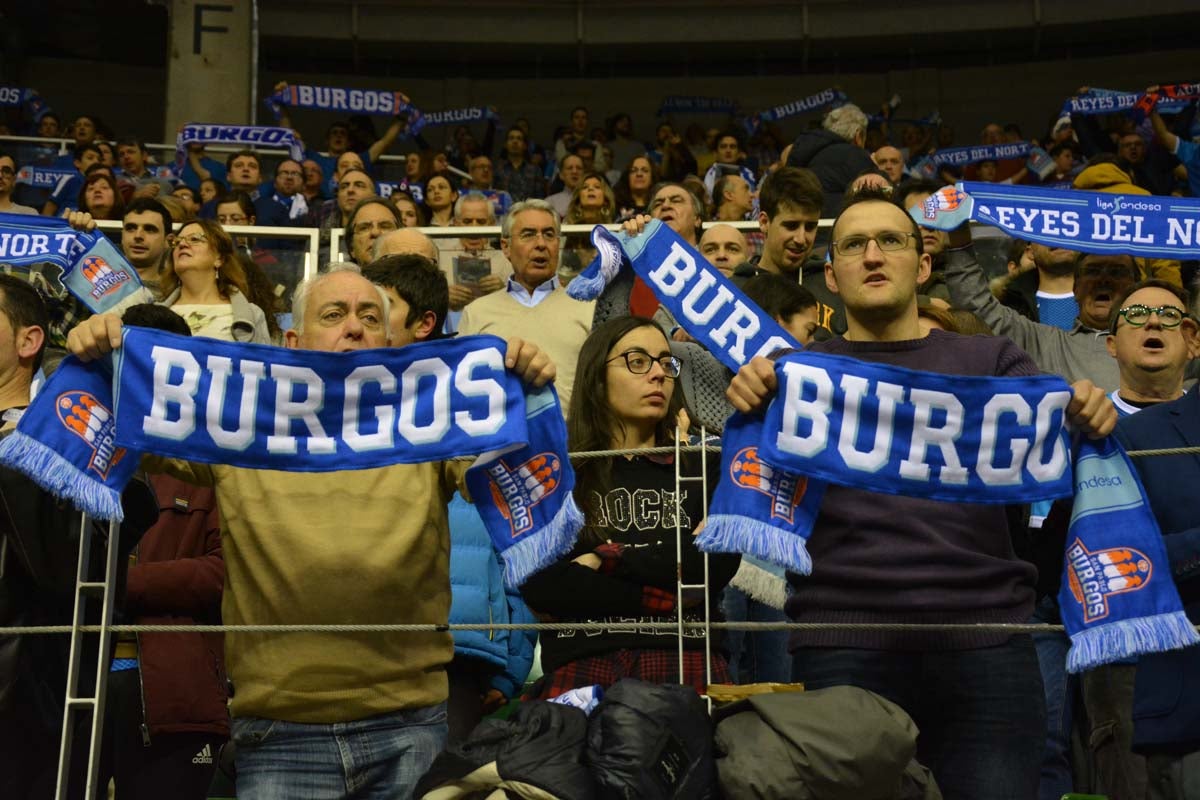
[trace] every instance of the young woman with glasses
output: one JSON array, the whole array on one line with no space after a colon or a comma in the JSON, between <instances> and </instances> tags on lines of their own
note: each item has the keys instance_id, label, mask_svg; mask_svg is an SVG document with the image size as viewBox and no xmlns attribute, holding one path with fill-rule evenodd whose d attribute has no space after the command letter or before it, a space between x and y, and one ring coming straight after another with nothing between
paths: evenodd
<instances>
[{"instance_id":1,"label":"young woman with glasses","mask_svg":"<svg viewBox=\"0 0 1200 800\"><path fill-rule=\"evenodd\" d=\"M541 640L544 677L531 694L548 699L576 687L598 684L606 687L627 676L665 684L679 682L677 640L674 630L647 630L638 624L673 622L681 601L677 594L677 520L682 533L682 575L685 585L705 582L704 556L694 547L694 536L703 520L705 500L719 478L719 457L714 454L707 466L707 484L692 480L678 484L672 455L632 453L577 462L574 495L587 520L575 549L564 559L531 578L521 589L532 610L555 620L601 623L604 629L544 633ZM682 366L661 330L650 319L620 316L596 327L581 348L568 419L568 438L570 451L632 450L671 445L677 420L687 425L677 381ZM711 556L708 564L708 595L686 589L681 600L686 620L703 621L706 600L715 620L719 618L717 599L738 566L738 556ZM685 633L684 683L703 693L706 687L703 632L695 630ZM681 476L698 477L703 473L700 455L687 452L679 466ZM728 682L728 667L713 647L711 681Z\"/></svg>"}]
</instances>

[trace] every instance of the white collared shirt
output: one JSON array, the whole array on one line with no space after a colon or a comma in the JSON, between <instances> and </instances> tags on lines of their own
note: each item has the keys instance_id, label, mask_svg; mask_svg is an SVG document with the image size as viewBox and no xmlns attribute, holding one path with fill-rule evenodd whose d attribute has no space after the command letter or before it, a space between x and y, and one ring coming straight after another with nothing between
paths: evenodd
<instances>
[{"instance_id":1,"label":"white collared shirt","mask_svg":"<svg viewBox=\"0 0 1200 800\"><path fill-rule=\"evenodd\" d=\"M560 287L557 275L536 287L531 293L513 277L508 278L507 292L518 302L527 307L535 307L549 296L551 292Z\"/></svg>"}]
</instances>

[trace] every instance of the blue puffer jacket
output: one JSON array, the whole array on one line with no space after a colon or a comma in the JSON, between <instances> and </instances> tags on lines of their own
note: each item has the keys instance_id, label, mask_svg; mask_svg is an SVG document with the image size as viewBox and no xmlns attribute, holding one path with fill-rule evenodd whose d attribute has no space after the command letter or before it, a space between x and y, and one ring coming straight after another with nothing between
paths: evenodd
<instances>
[{"instance_id":1,"label":"blue puffer jacket","mask_svg":"<svg viewBox=\"0 0 1200 800\"><path fill-rule=\"evenodd\" d=\"M476 508L456 493L448 507L451 542L450 571L452 599L449 623L532 623L537 621L516 591L506 594L500 562ZM456 654L480 659L496 666L498 670L490 684L510 699L518 695L532 666L537 635L536 631L498 631L457 631L453 633Z\"/></svg>"}]
</instances>

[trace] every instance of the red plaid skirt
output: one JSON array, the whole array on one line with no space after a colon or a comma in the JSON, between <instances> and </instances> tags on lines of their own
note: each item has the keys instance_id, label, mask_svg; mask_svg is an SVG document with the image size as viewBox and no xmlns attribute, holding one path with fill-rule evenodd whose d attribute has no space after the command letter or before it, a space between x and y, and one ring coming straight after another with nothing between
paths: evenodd
<instances>
[{"instance_id":1,"label":"red plaid skirt","mask_svg":"<svg viewBox=\"0 0 1200 800\"><path fill-rule=\"evenodd\" d=\"M599 684L606 689L623 678L634 678L653 683L679 683L678 654L677 650L640 649L636 650L622 649L611 653L583 658L567 663L538 680L524 699L549 699L575 688ZM691 685L700 695L708 692L705 680L705 653L701 650L685 650L683 656L685 685ZM732 683L724 656L714 651L712 658L711 683Z\"/></svg>"}]
</instances>

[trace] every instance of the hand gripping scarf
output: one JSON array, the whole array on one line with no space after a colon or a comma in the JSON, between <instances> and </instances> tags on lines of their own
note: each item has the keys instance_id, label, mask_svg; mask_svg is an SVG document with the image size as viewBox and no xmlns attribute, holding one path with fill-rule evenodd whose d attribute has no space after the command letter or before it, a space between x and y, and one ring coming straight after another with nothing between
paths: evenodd
<instances>
[{"instance_id":1,"label":"hand gripping scarf","mask_svg":"<svg viewBox=\"0 0 1200 800\"><path fill-rule=\"evenodd\" d=\"M1074 481L1092 481L1093 453L1111 454L1116 442L1082 442L1076 452L1080 476L1073 478L1064 417L1070 388L1059 377L1014 378L948 376L803 351L781 356L776 363L779 390L765 415L734 414L726 424L722 443L722 475L697 545L705 551L742 552L806 575L812 571L806 543L820 507L826 481L876 491L952 502L1019 503L1076 494L1076 518L1085 493ZM1106 605L1107 614L1066 608L1071 603L1064 594L1064 613L1073 644L1071 663L1078 670L1142 653L1189 645L1197 639L1185 617L1166 562L1158 530L1139 487L1138 500L1099 510L1073 523L1067 551L1068 570L1077 562L1080 576L1087 574L1084 554L1122 563L1130 575L1135 567L1147 576L1159 569L1159 581L1141 580L1142 595L1126 597L1134 580L1110 584L1124 594ZM743 326L743 338L715 335L726 327L726 318L739 313L745 296L664 225L651 224L641 237L615 236L599 228L592 232L598 256L567 290L579 299L594 298L623 268L631 268L696 340L709 345L713 355L735 370L748 356L795 344L751 303L744 301L757 323ZM1095 586L1084 581L1075 609L1096 598ZM1112 486L1110 477L1096 477L1095 485Z\"/></svg>"},{"instance_id":2,"label":"hand gripping scarf","mask_svg":"<svg viewBox=\"0 0 1200 800\"><path fill-rule=\"evenodd\" d=\"M148 298L136 270L100 231L86 232L77 231L60 218L0 213L0 263L22 266L51 262L62 270L61 283L93 313L111 312L131 303Z\"/></svg>"},{"instance_id":3,"label":"hand gripping scarf","mask_svg":"<svg viewBox=\"0 0 1200 800\"><path fill-rule=\"evenodd\" d=\"M121 519L119 495L144 453L237 467L299 471L338 471L442 460L486 453L467 473L490 533L506 563L506 577L513 586L570 551L583 519L572 498L573 474L566 452L565 427L554 389L525 392L518 379L504 368L504 341L484 336L338 354L231 343L126 327L122 347L114 353L115 376L106 375L103 361L84 364L69 358L30 406L13 433L0 444L0 463L23 472L51 492L71 499L83 510L100 518ZM511 466L514 477L505 476L496 463ZM520 491L508 491L511 480L521 481ZM502 488L489 491L488 481L495 481Z\"/></svg>"}]
</instances>

